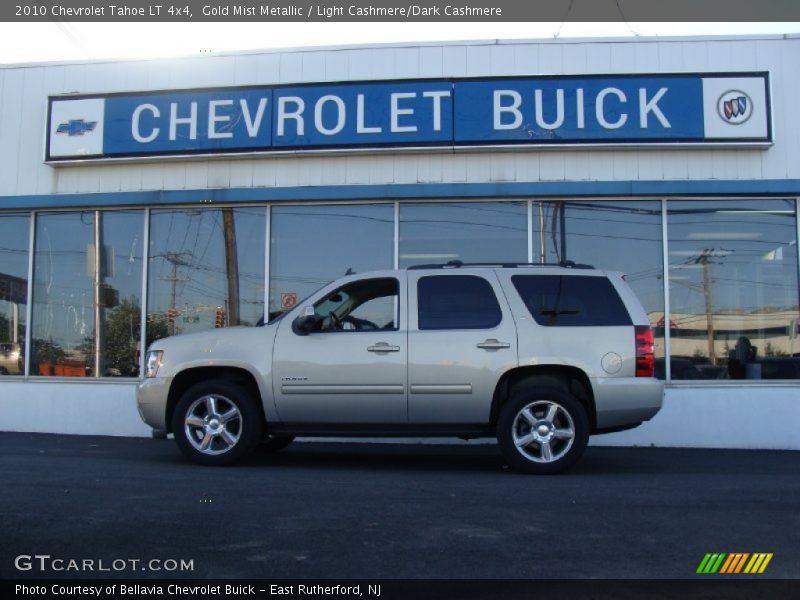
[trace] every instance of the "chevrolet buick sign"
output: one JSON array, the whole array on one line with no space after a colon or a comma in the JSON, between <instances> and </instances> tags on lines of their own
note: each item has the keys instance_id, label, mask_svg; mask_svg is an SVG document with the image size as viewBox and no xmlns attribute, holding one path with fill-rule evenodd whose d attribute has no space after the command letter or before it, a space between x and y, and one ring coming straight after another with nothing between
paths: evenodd
<instances>
[{"instance_id":1,"label":"chevrolet buick sign","mask_svg":"<svg viewBox=\"0 0 800 600\"><path fill-rule=\"evenodd\" d=\"M163 91L49 98L47 162L180 155L214 155L397 148L511 146L534 147L585 145L613 146L714 145L740 146L769 145L772 140L768 73L571 76L326 83L282 86Z\"/></svg>"}]
</instances>

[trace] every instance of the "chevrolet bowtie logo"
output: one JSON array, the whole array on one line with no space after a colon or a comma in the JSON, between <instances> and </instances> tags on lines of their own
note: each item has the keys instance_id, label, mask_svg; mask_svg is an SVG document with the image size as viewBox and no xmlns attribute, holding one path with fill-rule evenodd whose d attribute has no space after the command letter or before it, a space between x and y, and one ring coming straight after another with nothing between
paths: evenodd
<instances>
[{"instance_id":1,"label":"chevrolet bowtie logo","mask_svg":"<svg viewBox=\"0 0 800 600\"><path fill-rule=\"evenodd\" d=\"M88 122L83 119L74 119L58 125L57 133L67 133L70 137L75 136L80 136L95 129L97 122Z\"/></svg>"}]
</instances>

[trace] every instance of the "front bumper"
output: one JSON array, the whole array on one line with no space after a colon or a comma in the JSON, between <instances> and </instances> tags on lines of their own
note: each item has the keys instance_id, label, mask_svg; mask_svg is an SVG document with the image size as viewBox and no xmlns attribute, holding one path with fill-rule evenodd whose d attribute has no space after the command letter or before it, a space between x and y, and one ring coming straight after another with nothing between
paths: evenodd
<instances>
[{"instance_id":1,"label":"front bumper","mask_svg":"<svg viewBox=\"0 0 800 600\"><path fill-rule=\"evenodd\" d=\"M137 409L143 421L155 430L167 431L166 415L168 395L172 378L155 377L143 380L137 387Z\"/></svg>"},{"instance_id":2,"label":"front bumper","mask_svg":"<svg viewBox=\"0 0 800 600\"><path fill-rule=\"evenodd\" d=\"M597 429L614 428L635 425L652 418L661 409L664 393L664 382L653 378L599 378L592 381L594 391L597 422Z\"/></svg>"}]
</instances>

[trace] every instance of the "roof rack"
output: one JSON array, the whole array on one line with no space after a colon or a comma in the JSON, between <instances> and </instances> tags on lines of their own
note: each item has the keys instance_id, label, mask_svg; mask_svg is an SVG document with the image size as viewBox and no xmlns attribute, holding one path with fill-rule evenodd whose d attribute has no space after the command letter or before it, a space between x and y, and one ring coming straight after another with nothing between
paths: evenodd
<instances>
[{"instance_id":1,"label":"roof rack","mask_svg":"<svg viewBox=\"0 0 800 600\"><path fill-rule=\"evenodd\" d=\"M453 260L443 264L427 264L410 266L406 270L433 269L444 269L468 267L508 268L529 267L558 267L576 269L596 269L592 265L576 263L569 260L556 263L518 263L514 262L510 263L467 263L457 260Z\"/></svg>"}]
</instances>

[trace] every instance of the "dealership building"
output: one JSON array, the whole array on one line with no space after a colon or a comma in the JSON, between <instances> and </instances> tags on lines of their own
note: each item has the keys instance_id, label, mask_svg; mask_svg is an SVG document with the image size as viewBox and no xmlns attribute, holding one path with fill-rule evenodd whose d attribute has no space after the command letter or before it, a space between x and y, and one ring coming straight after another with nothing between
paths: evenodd
<instances>
[{"instance_id":1,"label":"dealership building","mask_svg":"<svg viewBox=\"0 0 800 600\"><path fill-rule=\"evenodd\" d=\"M160 337L236 325L253 326L273 318L331 280L349 273L434 263L583 263L622 272L649 314L656 340L656 373L667 382L663 409L653 420L634 430L594 438L597 444L800 449L800 344L797 199L800 194L800 36L462 42L296 49L197 56L179 59L10 65L0 69L0 430L149 436L136 410L135 395L147 344Z\"/></svg>"}]
</instances>

